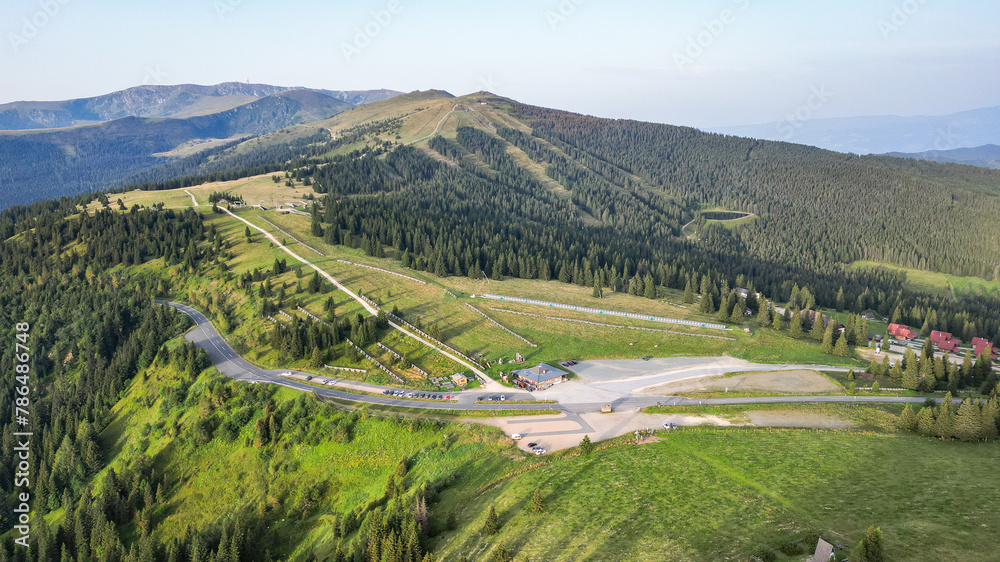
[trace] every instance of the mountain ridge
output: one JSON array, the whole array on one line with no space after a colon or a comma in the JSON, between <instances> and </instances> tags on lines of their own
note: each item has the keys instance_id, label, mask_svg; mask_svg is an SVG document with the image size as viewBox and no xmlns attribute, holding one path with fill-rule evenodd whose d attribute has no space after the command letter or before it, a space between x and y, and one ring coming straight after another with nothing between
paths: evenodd
<instances>
[{"instance_id":1,"label":"mountain ridge","mask_svg":"<svg viewBox=\"0 0 1000 562\"><path fill-rule=\"evenodd\" d=\"M29 130L59 128L93 124L128 117L144 117L183 118L223 111L263 98L292 91L311 91L354 105L368 103L395 96L401 92L386 89L364 90L335 90L253 84L237 82L227 82L213 85L182 84L176 85L143 85L92 97L53 101L18 101L0 105L0 130Z\"/></svg>"},{"instance_id":2,"label":"mountain ridge","mask_svg":"<svg viewBox=\"0 0 1000 562\"><path fill-rule=\"evenodd\" d=\"M866 116L835 118L817 118L801 120L787 117L774 122L751 125L704 128L707 132L808 145L835 151L855 154L914 153L976 147L988 144L1000 144L1000 105L935 116Z\"/></svg>"}]
</instances>

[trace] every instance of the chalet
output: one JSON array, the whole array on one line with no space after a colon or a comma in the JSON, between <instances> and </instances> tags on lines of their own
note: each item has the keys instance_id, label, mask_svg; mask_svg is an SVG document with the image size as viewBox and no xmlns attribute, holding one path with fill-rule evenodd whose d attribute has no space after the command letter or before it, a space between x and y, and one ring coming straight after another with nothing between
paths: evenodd
<instances>
[{"instance_id":1,"label":"chalet","mask_svg":"<svg viewBox=\"0 0 1000 562\"><path fill-rule=\"evenodd\" d=\"M460 386L465 386L468 384L468 380L466 376L461 373L456 373L451 376L451 380L455 385Z\"/></svg>"},{"instance_id":2,"label":"chalet","mask_svg":"<svg viewBox=\"0 0 1000 562\"><path fill-rule=\"evenodd\" d=\"M832 559L835 559L834 546L820 538L818 541L817 546L813 555L809 560L809 562L828 562Z\"/></svg>"},{"instance_id":3,"label":"chalet","mask_svg":"<svg viewBox=\"0 0 1000 562\"><path fill-rule=\"evenodd\" d=\"M933 330L930 335L929 340L934 343L937 348L943 351L954 352L962 341L956 338L950 333Z\"/></svg>"},{"instance_id":4,"label":"chalet","mask_svg":"<svg viewBox=\"0 0 1000 562\"><path fill-rule=\"evenodd\" d=\"M978 356L989 350L991 359L996 360L998 356L991 342L984 338L976 337L971 340L973 355Z\"/></svg>"},{"instance_id":5,"label":"chalet","mask_svg":"<svg viewBox=\"0 0 1000 562\"><path fill-rule=\"evenodd\" d=\"M552 385L566 381L567 372L562 371L544 363L539 363L537 366L526 369L517 370L513 372L515 379L519 382L519 386L530 389L545 389Z\"/></svg>"},{"instance_id":6,"label":"chalet","mask_svg":"<svg viewBox=\"0 0 1000 562\"><path fill-rule=\"evenodd\" d=\"M911 340L917 335L910 328L904 325L896 324L893 323L888 325L888 334L896 338L906 340Z\"/></svg>"},{"instance_id":7,"label":"chalet","mask_svg":"<svg viewBox=\"0 0 1000 562\"><path fill-rule=\"evenodd\" d=\"M869 311L861 314L861 318L864 320L869 321L874 321L876 317L874 312Z\"/></svg>"}]
</instances>

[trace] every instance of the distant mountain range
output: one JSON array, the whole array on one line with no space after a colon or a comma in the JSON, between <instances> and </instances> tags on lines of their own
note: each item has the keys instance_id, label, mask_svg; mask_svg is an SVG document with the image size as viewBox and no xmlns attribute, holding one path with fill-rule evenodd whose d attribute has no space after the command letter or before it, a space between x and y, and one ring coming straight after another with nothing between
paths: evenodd
<instances>
[{"instance_id":1,"label":"distant mountain range","mask_svg":"<svg viewBox=\"0 0 1000 562\"><path fill-rule=\"evenodd\" d=\"M799 121L784 120L766 124L715 128L709 131L730 135L768 140L784 141L818 147L841 152L863 154L944 152L961 148L970 148L1000 143L1000 105L940 116L916 116L912 117L882 116L818 119Z\"/></svg>"},{"instance_id":2,"label":"distant mountain range","mask_svg":"<svg viewBox=\"0 0 1000 562\"><path fill-rule=\"evenodd\" d=\"M145 85L95 97L58 101L22 101L0 105L0 130L15 130L57 128L93 124L127 117L184 118L228 110L267 97L292 91L317 93L354 105L390 98L401 93L389 90L338 91L317 89L295 88L258 84L230 82L211 86L193 85Z\"/></svg>"},{"instance_id":3,"label":"distant mountain range","mask_svg":"<svg viewBox=\"0 0 1000 562\"><path fill-rule=\"evenodd\" d=\"M342 91L294 88L255 84L226 83L213 86L141 86L102 96L57 102L19 102L0 106L0 135L0 208L41 199L103 189L139 176L145 171L244 138L259 136L302 123L327 119L360 104L387 99L400 93L389 90Z\"/></svg>"},{"instance_id":4,"label":"distant mountain range","mask_svg":"<svg viewBox=\"0 0 1000 562\"><path fill-rule=\"evenodd\" d=\"M942 163L954 163L965 164L995 169L1000 169L1000 146L991 144L973 148L964 148L941 151L929 151L918 153L888 153L888 155L905 158L914 158Z\"/></svg>"}]
</instances>

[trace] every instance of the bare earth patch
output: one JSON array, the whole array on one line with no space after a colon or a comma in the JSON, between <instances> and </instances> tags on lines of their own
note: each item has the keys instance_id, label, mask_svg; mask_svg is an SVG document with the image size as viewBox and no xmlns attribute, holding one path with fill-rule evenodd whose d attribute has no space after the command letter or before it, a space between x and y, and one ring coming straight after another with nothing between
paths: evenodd
<instances>
[{"instance_id":1,"label":"bare earth patch","mask_svg":"<svg viewBox=\"0 0 1000 562\"><path fill-rule=\"evenodd\" d=\"M838 416L824 413L788 410L784 411L776 410L766 411L749 411L745 413L752 425L760 427L816 428L821 429L847 429L856 428L858 424L848 419Z\"/></svg>"},{"instance_id":2,"label":"bare earth patch","mask_svg":"<svg viewBox=\"0 0 1000 562\"><path fill-rule=\"evenodd\" d=\"M842 390L837 384L818 372L810 370L790 370L784 371L753 372L731 376L716 376L682 380L652 387L644 390L643 394L662 395L674 395L697 392L782 392L813 393L834 392Z\"/></svg>"}]
</instances>

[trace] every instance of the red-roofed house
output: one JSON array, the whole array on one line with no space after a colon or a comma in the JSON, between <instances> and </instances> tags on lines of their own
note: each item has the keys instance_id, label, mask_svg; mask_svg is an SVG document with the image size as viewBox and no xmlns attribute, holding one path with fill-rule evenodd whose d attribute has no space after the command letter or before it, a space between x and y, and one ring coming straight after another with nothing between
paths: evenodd
<instances>
[{"instance_id":1,"label":"red-roofed house","mask_svg":"<svg viewBox=\"0 0 1000 562\"><path fill-rule=\"evenodd\" d=\"M888 335L901 339L910 340L914 338L916 334L907 326L898 324L889 324L888 329Z\"/></svg>"},{"instance_id":2,"label":"red-roofed house","mask_svg":"<svg viewBox=\"0 0 1000 562\"><path fill-rule=\"evenodd\" d=\"M942 332L934 329L931 333L929 340L934 343L937 348L943 351L953 352L961 342L959 339L953 337L952 333Z\"/></svg>"},{"instance_id":3,"label":"red-roofed house","mask_svg":"<svg viewBox=\"0 0 1000 562\"><path fill-rule=\"evenodd\" d=\"M974 337L971 342L973 349L973 354L978 357L988 349L990 350L991 359L996 360L998 356L990 341L984 338L978 337Z\"/></svg>"}]
</instances>

